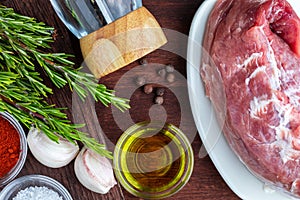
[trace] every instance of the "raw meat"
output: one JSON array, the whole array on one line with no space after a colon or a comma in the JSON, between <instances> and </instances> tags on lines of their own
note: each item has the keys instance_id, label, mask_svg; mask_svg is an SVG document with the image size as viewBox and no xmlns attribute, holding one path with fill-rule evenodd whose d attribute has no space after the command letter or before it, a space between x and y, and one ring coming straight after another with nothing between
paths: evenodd
<instances>
[{"instance_id":1,"label":"raw meat","mask_svg":"<svg viewBox=\"0 0 300 200\"><path fill-rule=\"evenodd\" d=\"M218 0L208 20L203 45L205 52L202 56L201 76L205 84L207 94L215 107L219 122L223 122L223 132L229 144L249 170L265 182L283 190L293 196L300 197L300 20L287 1L283 0Z\"/></svg>"}]
</instances>

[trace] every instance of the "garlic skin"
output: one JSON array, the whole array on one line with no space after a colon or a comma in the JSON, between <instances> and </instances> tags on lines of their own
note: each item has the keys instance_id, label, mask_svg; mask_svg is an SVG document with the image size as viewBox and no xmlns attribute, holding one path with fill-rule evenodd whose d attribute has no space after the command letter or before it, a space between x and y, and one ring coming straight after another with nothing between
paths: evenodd
<instances>
[{"instance_id":1,"label":"garlic skin","mask_svg":"<svg viewBox=\"0 0 300 200\"><path fill-rule=\"evenodd\" d=\"M112 166L108 159L105 157L101 156L93 151L86 148L83 148L76 158L74 166L75 173L80 183L88 189L96 193L105 194L117 183L114 177Z\"/></svg>"},{"instance_id":2,"label":"garlic skin","mask_svg":"<svg viewBox=\"0 0 300 200\"><path fill-rule=\"evenodd\" d=\"M57 143L48 138L44 133L35 128L31 128L28 134L27 138L27 142L30 150L34 157L42 164L48 167L53 168L57 168L65 166L68 164L75 158L79 151L79 149L78 145L74 144L69 141L65 139L59 139L59 143Z\"/></svg>"}]
</instances>

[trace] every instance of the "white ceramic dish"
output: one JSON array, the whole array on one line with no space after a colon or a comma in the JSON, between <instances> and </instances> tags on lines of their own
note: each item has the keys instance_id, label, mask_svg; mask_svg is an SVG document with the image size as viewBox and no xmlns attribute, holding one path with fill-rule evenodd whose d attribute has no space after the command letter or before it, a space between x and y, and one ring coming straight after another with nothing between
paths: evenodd
<instances>
[{"instance_id":1,"label":"white ceramic dish","mask_svg":"<svg viewBox=\"0 0 300 200\"><path fill-rule=\"evenodd\" d=\"M193 114L196 125L202 141L209 155L215 166L225 181L235 194L241 198L247 200L255 200L259 199L268 200L289 200L291 198L277 191L267 192L264 188L264 183L259 180L249 172L245 166L240 161L230 148L222 134L219 126L216 120L212 106L209 100L205 95L204 87L199 74L199 70L201 55L201 46L207 19L216 1L217 0L206 0L200 7L194 17L190 30L187 55L187 73L189 96ZM294 9L300 17L300 4L295 0L289 0Z\"/></svg>"}]
</instances>

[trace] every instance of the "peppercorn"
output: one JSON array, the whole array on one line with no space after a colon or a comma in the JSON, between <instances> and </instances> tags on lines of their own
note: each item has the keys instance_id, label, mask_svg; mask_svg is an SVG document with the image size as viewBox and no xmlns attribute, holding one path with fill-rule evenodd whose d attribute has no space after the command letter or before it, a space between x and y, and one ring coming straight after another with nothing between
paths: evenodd
<instances>
[{"instance_id":1,"label":"peppercorn","mask_svg":"<svg viewBox=\"0 0 300 200\"><path fill-rule=\"evenodd\" d=\"M162 105L164 101L163 97L162 96L159 96L155 97L155 101L154 99L155 104Z\"/></svg>"},{"instance_id":2,"label":"peppercorn","mask_svg":"<svg viewBox=\"0 0 300 200\"><path fill-rule=\"evenodd\" d=\"M138 76L136 79L136 84L139 86L143 86L146 82L146 78L143 76Z\"/></svg>"},{"instance_id":3,"label":"peppercorn","mask_svg":"<svg viewBox=\"0 0 300 200\"><path fill-rule=\"evenodd\" d=\"M153 86L151 84L148 84L144 85L144 93L148 94L152 93L153 89Z\"/></svg>"},{"instance_id":4,"label":"peppercorn","mask_svg":"<svg viewBox=\"0 0 300 200\"><path fill-rule=\"evenodd\" d=\"M148 61L144 58L143 58L139 60L139 63L144 66L148 64Z\"/></svg>"},{"instance_id":5,"label":"peppercorn","mask_svg":"<svg viewBox=\"0 0 300 200\"><path fill-rule=\"evenodd\" d=\"M171 83L175 81L175 75L172 73L168 73L166 78L169 83Z\"/></svg>"},{"instance_id":6,"label":"peppercorn","mask_svg":"<svg viewBox=\"0 0 300 200\"><path fill-rule=\"evenodd\" d=\"M162 70L161 68L158 72L158 75L161 77L165 77L166 73L166 69L164 67Z\"/></svg>"},{"instance_id":7,"label":"peppercorn","mask_svg":"<svg viewBox=\"0 0 300 200\"><path fill-rule=\"evenodd\" d=\"M156 91L156 95L159 96L163 96L165 91L165 89L160 87L161 88L157 88Z\"/></svg>"},{"instance_id":8,"label":"peppercorn","mask_svg":"<svg viewBox=\"0 0 300 200\"><path fill-rule=\"evenodd\" d=\"M165 70L166 68L166 72L171 73L175 72L174 71L174 66L169 64L170 65L166 65Z\"/></svg>"}]
</instances>

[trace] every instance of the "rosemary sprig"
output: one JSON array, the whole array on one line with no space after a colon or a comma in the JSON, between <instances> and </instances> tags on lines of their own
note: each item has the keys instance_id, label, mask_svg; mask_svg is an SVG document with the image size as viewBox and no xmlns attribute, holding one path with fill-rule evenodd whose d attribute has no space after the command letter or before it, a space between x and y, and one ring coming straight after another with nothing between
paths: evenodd
<instances>
[{"instance_id":1,"label":"rosemary sprig","mask_svg":"<svg viewBox=\"0 0 300 200\"><path fill-rule=\"evenodd\" d=\"M14 115L15 118L29 128L33 125L34 126L39 129L51 139L54 141L58 141L59 137L57 136L59 135L74 143L74 141L80 141L84 144L89 148L92 149L101 155L112 159L112 153L105 149L105 147L103 144L99 144L95 139L88 136L87 134L77 130L85 125L80 124L72 124L67 118L66 114L62 112L63 108L55 108L54 105L49 105L40 98L36 94L24 95L24 92L17 87L12 87L4 91L0 91L0 111L6 111ZM15 103L14 99L19 103Z\"/></svg>"},{"instance_id":2,"label":"rosemary sprig","mask_svg":"<svg viewBox=\"0 0 300 200\"><path fill-rule=\"evenodd\" d=\"M50 48L47 42L52 42L51 32L53 32L53 28L47 26L43 23L37 23L34 19L14 13L13 10L4 7L0 7L0 37L1 41L0 54L0 59L4 61L0 64L1 70L15 71L23 77L26 77L36 91L39 91L43 96L47 96L47 93L52 93L51 89L42 83L42 80L39 73L35 71L35 64L42 68L57 87L60 88L68 84L71 90L75 90L83 100L89 91L96 101L101 101L106 107L110 103L123 111L129 108L128 101L127 99L119 98L115 97L112 90L108 90L104 85L97 84L97 80L92 75L80 71L81 68L74 69L72 62L68 59L71 55L60 53L46 53L41 51L41 49Z\"/></svg>"},{"instance_id":3,"label":"rosemary sprig","mask_svg":"<svg viewBox=\"0 0 300 200\"><path fill-rule=\"evenodd\" d=\"M66 108L57 108L53 105L49 105L44 99L47 95L52 93L52 89L44 84L39 72L35 69L38 67L42 69L56 87L61 88L68 85L70 89L78 93L79 97L83 100L90 93L96 101L100 101L106 106L112 104L122 111L129 108L128 100L114 95L114 91L108 89L102 84L98 84L98 81L90 74L80 71L81 68L74 69L74 63L69 60L71 55L60 53L47 53L50 47L49 42L53 42L52 35L54 29L41 22L37 22L34 18L27 17L16 13L11 9L0 5L0 111L6 111L12 114L22 123L29 128L33 125L43 131L51 140L58 141L57 134L73 142L77 140L82 142L88 147L100 154L111 158L111 153L105 150L104 146L98 143L95 139L91 138L85 133L76 130L84 125L73 124L68 120L66 114L62 111Z\"/></svg>"}]
</instances>

